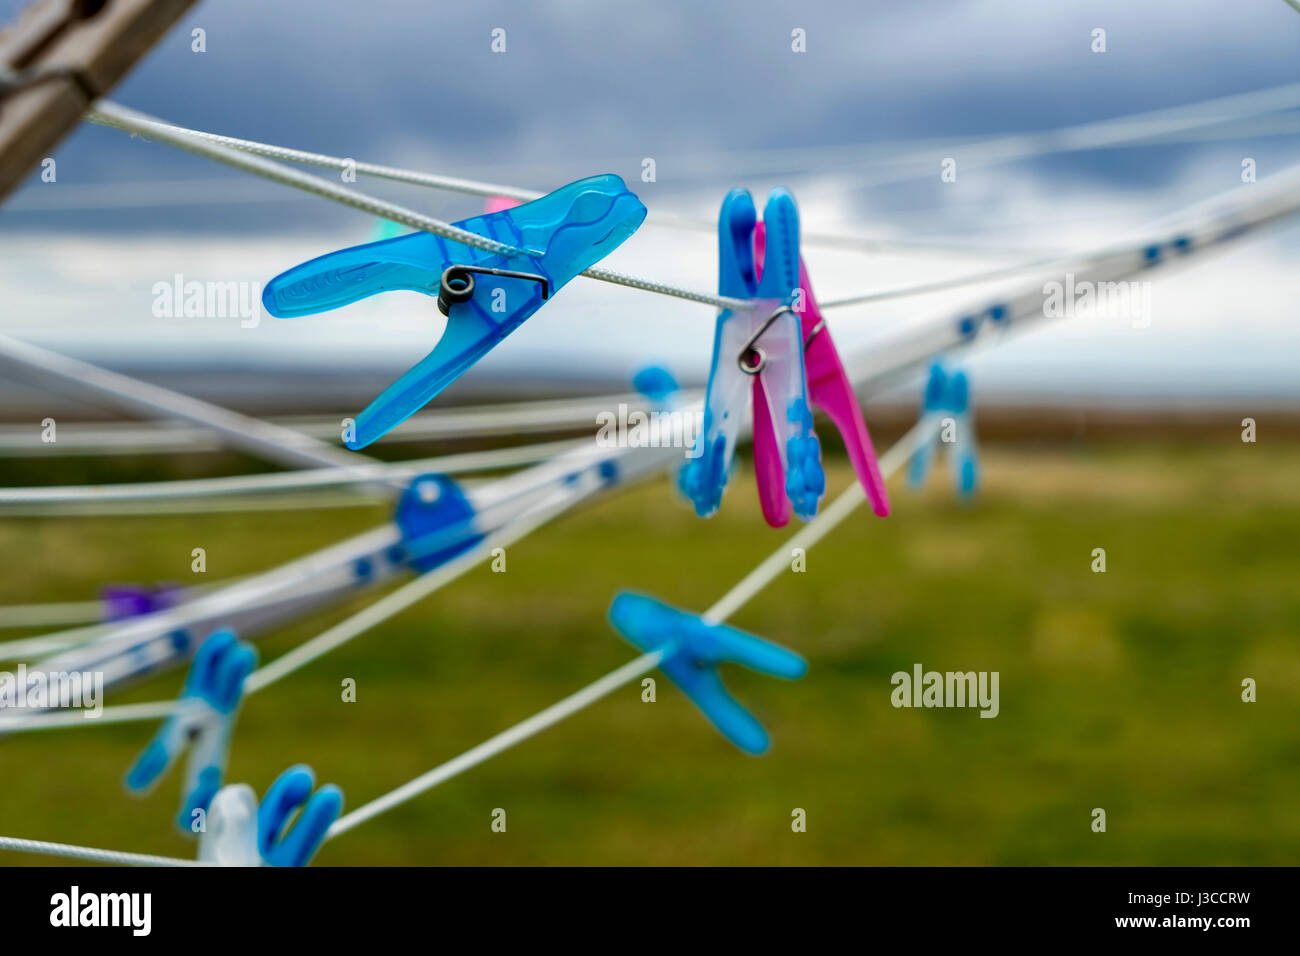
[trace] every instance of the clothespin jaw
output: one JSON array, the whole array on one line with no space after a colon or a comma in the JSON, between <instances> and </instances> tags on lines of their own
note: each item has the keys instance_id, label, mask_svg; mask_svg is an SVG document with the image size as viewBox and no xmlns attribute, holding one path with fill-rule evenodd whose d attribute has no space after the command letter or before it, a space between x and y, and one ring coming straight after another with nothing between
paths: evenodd
<instances>
[{"instance_id":1,"label":"clothespin jaw","mask_svg":"<svg viewBox=\"0 0 1300 956\"><path fill-rule=\"evenodd\" d=\"M223 787L212 799L206 827L200 839L199 860L223 866L305 866L314 855L343 808L342 792L332 784L323 786L313 794L314 775L310 767L298 765L284 772L272 785L260 805L252 788L243 783ZM292 826L286 829L287 820L301 807L301 812Z\"/></svg>"},{"instance_id":2,"label":"clothespin jaw","mask_svg":"<svg viewBox=\"0 0 1300 956\"><path fill-rule=\"evenodd\" d=\"M759 276L754 256L755 206L748 191L735 189L724 199L719 222L719 294L749 301L748 307L723 310L717 321L702 433L692 459L682 474L682 486L702 518L717 511L731 467L749 393L754 396L754 427L771 433L778 459L757 470L760 500L770 523L785 523L774 516L791 507L804 518L813 515L824 486L819 449L813 430L804 370L800 322L792 308L798 294L799 228L794 198L783 188L771 192L763 214L773 248L772 265Z\"/></svg>"},{"instance_id":3,"label":"clothespin jaw","mask_svg":"<svg viewBox=\"0 0 1300 956\"><path fill-rule=\"evenodd\" d=\"M732 627L706 621L699 616L672 607L653 598L632 592L621 592L613 601L609 614L612 626L630 643L646 652L661 650L665 653L659 666L728 740L744 751L754 754L764 753L769 745L768 735L760 723L729 694L717 672L717 663L732 661L764 674L794 680L806 673L807 663L792 651Z\"/></svg>"},{"instance_id":4,"label":"clothespin jaw","mask_svg":"<svg viewBox=\"0 0 1300 956\"><path fill-rule=\"evenodd\" d=\"M948 374L940 363L934 363L931 368L923 395L923 416L944 416L952 419L953 434L950 461L958 495L964 499L973 496L978 484L978 460L973 422L969 406L969 384L965 372L959 371ZM915 452L910 463L908 481L911 486L918 487L924 483L932 460L938 448L940 436L945 426L938 425L931 435Z\"/></svg>"},{"instance_id":5,"label":"clothespin jaw","mask_svg":"<svg viewBox=\"0 0 1300 956\"><path fill-rule=\"evenodd\" d=\"M242 698L245 679L255 666L258 655L251 645L238 641L233 632L221 629L206 639L196 653L180 697L179 709L168 718L128 772L125 786L137 793L147 792L185 750L189 750L183 787L184 800L176 822L183 831L190 833L197 811L205 812L220 786L238 706Z\"/></svg>"},{"instance_id":6,"label":"clothespin jaw","mask_svg":"<svg viewBox=\"0 0 1300 956\"><path fill-rule=\"evenodd\" d=\"M422 232L333 252L290 269L269 281L262 296L265 309L275 317L295 317L337 308L384 291L409 290L437 296L440 310L448 316L445 332L431 352L378 396L356 419L355 436L346 443L353 450L363 448L405 420L456 379L532 315L563 285L616 248L641 225L647 210L616 175L608 174L576 181L530 203L470 218L453 224L459 228L502 243L516 250L513 254L496 254Z\"/></svg>"},{"instance_id":7,"label":"clothespin jaw","mask_svg":"<svg viewBox=\"0 0 1300 956\"><path fill-rule=\"evenodd\" d=\"M328 783L316 790L313 770L305 765L296 765L283 772L271 786L258 808L257 817L258 851L266 865L278 867L301 867L307 864L319 848L329 829L342 811L343 794L337 786ZM296 811L300 811L292 824L287 823Z\"/></svg>"},{"instance_id":8,"label":"clothespin jaw","mask_svg":"<svg viewBox=\"0 0 1300 956\"><path fill-rule=\"evenodd\" d=\"M416 571L425 572L431 570L478 544L485 536L475 525L476 510L457 483L446 475L430 473L418 476L411 481L399 500L394 519L402 532L402 556Z\"/></svg>"}]
</instances>

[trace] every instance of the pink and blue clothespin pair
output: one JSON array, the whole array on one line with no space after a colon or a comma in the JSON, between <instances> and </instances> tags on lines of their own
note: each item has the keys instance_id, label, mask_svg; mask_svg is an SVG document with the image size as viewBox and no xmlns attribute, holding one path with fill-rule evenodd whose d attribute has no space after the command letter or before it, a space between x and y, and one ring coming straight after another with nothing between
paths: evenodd
<instances>
[{"instance_id":1,"label":"pink and blue clothespin pair","mask_svg":"<svg viewBox=\"0 0 1300 956\"><path fill-rule=\"evenodd\" d=\"M802 301L796 311L800 317L806 382L811 403L829 418L839 432L852 465L874 513L880 517L888 516L890 509L887 492L859 402L817 303L804 260L799 258L799 288ZM777 482L776 459L771 430L760 426L759 417L766 414L766 405L755 401L754 462L762 489L766 473L768 488ZM756 266L762 271L766 260L766 223L759 222L754 233ZM789 510L785 508L783 520L772 520L781 515L774 510L779 499L760 493L765 515L773 526L783 526L788 519Z\"/></svg>"},{"instance_id":2,"label":"pink and blue clothespin pair","mask_svg":"<svg viewBox=\"0 0 1300 956\"><path fill-rule=\"evenodd\" d=\"M800 320L792 307L798 294L799 230L797 212L792 196L786 190L773 190L765 209L769 247L768 266L759 277L754 256L754 234L758 214L748 190L734 189L724 199L719 222L719 295L748 301L745 307L723 310L717 319L702 431L694 455L679 474L680 484L702 518L717 512L727 482L751 393L755 406L765 405L764 423L777 454L780 480L774 488L770 480L778 469L762 472L759 488L765 512L790 507L804 519L815 515L825 484L804 374ZM789 506L768 501L777 498L788 499ZM755 412L755 432L759 426L759 414Z\"/></svg>"},{"instance_id":3,"label":"pink and blue clothespin pair","mask_svg":"<svg viewBox=\"0 0 1300 956\"><path fill-rule=\"evenodd\" d=\"M961 370L949 374L940 363L934 363L931 368L923 396L923 415L939 419L926 442L919 447L911 459L908 478L910 486L917 488L924 484L941 438L951 445L950 460L957 492L961 498L970 498L977 488L979 470L973 421L970 409L968 377Z\"/></svg>"},{"instance_id":4,"label":"pink and blue clothespin pair","mask_svg":"<svg viewBox=\"0 0 1300 956\"><path fill-rule=\"evenodd\" d=\"M704 427L694 459L681 471L680 483L699 515L707 517L717 510L730 470L747 403L752 396L756 478L763 515L771 527L785 526L792 512L806 520L814 516L826 485L819 444L813 429L812 404L824 409L840 430L876 514L888 514L888 500L857 400L811 293L807 273L800 256L798 212L791 194L782 188L771 192L760 224L750 192L736 188L724 199L719 222L719 294L749 302L745 308L724 310L718 318L705 405Z\"/></svg>"},{"instance_id":5,"label":"pink and blue clothespin pair","mask_svg":"<svg viewBox=\"0 0 1300 956\"><path fill-rule=\"evenodd\" d=\"M307 765L297 765L288 769L277 778L259 805L255 791L245 783L225 786L212 799L206 827L200 839L199 861L223 866L244 866L303 867L312 859L343 808L343 794L335 785L327 784L316 790L314 772Z\"/></svg>"},{"instance_id":6,"label":"pink and blue clothespin pair","mask_svg":"<svg viewBox=\"0 0 1300 956\"><path fill-rule=\"evenodd\" d=\"M608 174L579 180L534 201L456 222L455 226L516 250L509 254L490 252L422 232L336 251L301 264L271 279L263 292L263 305L275 317L296 317L337 308L385 291L410 290L437 297L438 307L447 317L446 331L431 352L378 396L356 419L355 436L346 443L354 450L367 446L416 412L515 330L565 284L622 244L643 222L647 210L617 176Z\"/></svg>"},{"instance_id":7,"label":"pink and blue clothespin pair","mask_svg":"<svg viewBox=\"0 0 1300 956\"><path fill-rule=\"evenodd\" d=\"M762 725L729 694L718 674L717 664L730 661L767 675L790 679L802 678L808 666L795 652L732 627L704 620L701 616L676 609L649 596L625 591L616 596L608 613L612 625L627 641L646 652L663 651L659 667L727 739L746 752L759 755L767 750L770 741Z\"/></svg>"},{"instance_id":8,"label":"pink and blue clothespin pair","mask_svg":"<svg viewBox=\"0 0 1300 956\"><path fill-rule=\"evenodd\" d=\"M231 737L246 678L256 665L256 652L250 645L238 641L232 631L222 630L214 633L205 640L196 653L182 691L177 710L168 717L127 774L126 787L137 793L147 792L185 751L189 750L183 786L183 801L176 823L184 831L189 833L197 816L205 813L212 798L221 785Z\"/></svg>"}]
</instances>

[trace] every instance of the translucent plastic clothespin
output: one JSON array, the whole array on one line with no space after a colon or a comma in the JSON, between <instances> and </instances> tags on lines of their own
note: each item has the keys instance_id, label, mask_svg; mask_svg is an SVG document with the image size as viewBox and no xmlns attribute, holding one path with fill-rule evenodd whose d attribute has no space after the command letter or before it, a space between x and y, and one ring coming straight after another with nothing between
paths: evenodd
<instances>
[{"instance_id":1,"label":"translucent plastic clothespin","mask_svg":"<svg viewBox=\"0 0 1300 956\"><path fill-rule=\"evenodd\" d=\"M780 467L779 482L774 465L759 481L760 499L769 522L786 507L778 500L784 495L796 514L805 519L814 516L825 485L805 379L800 318L793 309L799 302L799 222L793 197L785 189L772 190L763 214L768 228L768 264L760 278L755 267L754 241L757 213L749 191L735 188L724 199L719 222L719 294L750 301L748 307L723 311L717 321L699 452L682 473L682 486L701 517L716 512L728 477L750 392L765 412L754 414L755 429L769 429Z\"/></svg>"},{"instance_id":2,"label":"translucent plastic clothespin","mask_svg":"<svg viewBox=\"0 0 1300 956\"><path fill-rule=\"evenodd\" d=\"M770 741L762 725L728 693L716 669L719 662L732 661L764 674L793 680L805 675L808 664L792 651L732 627L706 621L698 615L679 610L653 598L632 592L621 592L613 601L609 614L612 625L628 641L645 652L664 650L664 656L659 666L728 740L744 751L755 754L766 752Z\"/></svg>"},{"instance_id":3,"label":"translucent plastic clothespin","mask_svg":"<svg viewBox=\"0 0 1300 956\"><path fill-rule=\"evenodd\" d=\"M107 585L101 591L101 600L104 607L103 620L107 622L117 621L148 614L167 609L177 604L180 596L180 588L173 585L161 585L154 587L143 585Z\"/></svg>"},{"instance_id":4,"label":"translucent plastic clothespin","mask_svg":"<svg viewBox=\"0 0 1300 956\"><path fill-rule=\"evenodd\" d=\"M315 854L343 807L343 795L337 786L328 783L314 792L314 775L310 767L297 765L282 773L272 785L260 805L252 788L243 783L223 787L212 800L206 827L200 839L198 860L224 866L257 866L304 867ZM301 812L291 826L286 826L290 817L301 808Z\"/></svg>"},{"instance_id":5,"label":"translucent plastic clothespin","mask_svg":"<svg viewBox=\"0 0 1300 956\"><path fill-rule=\"evenodd\" d=\"M874 513L881 517L888 516L890 508L886 488L858 400L816 301L805 264L800 256L799 265L799 286L801 302L796 309L800 319L804 348L805 374L811 403L824 412L840 433L848 455ZM772 428L766 423L767 404L757 401L756 393L754 407L754 466L761 490L764 485L779 487L782 473ZM789 522L790 506L785 496L759 491L765 516L771 526L780 527ZM756 265L761 274L766 257L766 223L760 222L756 227L754 237Z\"/></svg>"},{"instance_id":6,"label":"translucent plastic clothespin","mask_svg":"<svg viewBox=\"0 0 1300 956\"><path fill-rule=\"evenodd\" d=\"M233 631L223 630L214 633L205 640L196 653L180 697L179 707L165 722L128 772L125 785L134 792L148 791L185 750L189 750L183 786L184 799L176 822L183 831L190 833L198 812L206 812L213 797L220 787L232 731L245 680L256 664L256 652L251 645L237 641Z\"/></svg>"},{"instance_id":7,"label":"translucent plastic clothespin","mask_svg":"<svg viewBox=\"0 0 1300 956\"><path fill-rule=\"evenodd\" d=\"M947 373L941 364L934 363L923 396L923 415L939 419L928 440L913 454L909 470L908 482L914 489L923 485L940 441L951 447L949 455L958 496L969 499L977 489L979 468L973 421L970 410L968 381L964 372Z\"/></svg>"},{"instance_id":8,"label":"translucent plastic clothespin","mask_svg":"<svg viewBox=\"0 0 1300 956\"><path fill-rule=\"evenodd\" d=\"M402 532L401 559L420 572L429 571L473 547L484 539L484 531L477 527L475 508L455 481L446 475L430 473L418 476L411 481L399 500L394 519Z\"/></svg>"},{"instance_id":9,"label":"translucent plastic clothespin","mask_svg":"<svg viewBox=\"0 0 1300 956\"><path fill-rule=\"evenodd\" d=\"M337 308L384 291L413 290L437 297L439 309L447 316L447 327L434 349L372 402L356 419L355 436L346 443L353 449L363 448L405 420L444 389L533 314L563 285L616 248L641 225L647 210L617 176L608 174L580 180L532 202L454 223L459 228L502 243L517 251L510 255L491 253L423 232L336 251L290 269L267 283L262 303L273 317L295 317Z\"/></svg>"}]
</instances>

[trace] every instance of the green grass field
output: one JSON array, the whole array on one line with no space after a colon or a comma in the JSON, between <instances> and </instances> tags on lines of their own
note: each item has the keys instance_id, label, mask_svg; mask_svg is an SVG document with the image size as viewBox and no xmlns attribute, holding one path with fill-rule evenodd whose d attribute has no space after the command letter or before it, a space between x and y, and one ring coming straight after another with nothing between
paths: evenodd
<instances>
[{"instance_id":1,"label":"green grass field","mask_svg":"<svg viewBox=\"0 0 1300 956\"><path fill-rule=\"evenodd\" d=\"M882 522L863 510L809 554L806 574L787 573L738 614L734 623L800 651L811 664L806 678L789 684L730 669L725 679L772 733L772 751L757 759L730 748L660 674L657 703L642 703L635 684L535 739L326 845L318 864L1294 864L1300 854L1300 664L1296 542L1300 540L1300 445L1242 445L1233 433L1219 445L1180 442L984 448L984 493L971 508L953 503L943 470L919 497L893 481L895 516ZM604 621L611 596L630 586L692 610L704 610L790 534L762 525L748 472L739 474L718 517L698 521L660 480L570 516L510 549L505 575L483 568L245 704L228 775L262 792L282 768L305 761L359 806L578 688L636 655ZM206 547L212 580L263 568L385 520L379 509L156 518L0 518L0 604L91 598L103 581L188 580L191 548ZM154 728L143 724L33 733L0 740L0 834L190 857L194 845L171 828L180 790L176 772L143 801L126 795L120 779ZM919 662L929 669L999 671L1001 715L989 721L973 710L893 709L889 675ZM334 610L258 641L265 661L338 620L361 604ZM176 671L113 698L112 703L174 695L182 676ZM1092 548L1106 548L1108 572L1091 573ZM358 702L341 702L340 681L357 680ZM1258 681L1258 702L1240 701L1244 677ZM490 831L493 808L507 810L507 833ZM791 832L792 809L807 811L807 833ZM1107 833L1091 831L1095 807L1107 810ZM833 492L850 481L843 463L832 467ZM0 864L47 862L6 853Z\"/></svg>"}]
</instances>

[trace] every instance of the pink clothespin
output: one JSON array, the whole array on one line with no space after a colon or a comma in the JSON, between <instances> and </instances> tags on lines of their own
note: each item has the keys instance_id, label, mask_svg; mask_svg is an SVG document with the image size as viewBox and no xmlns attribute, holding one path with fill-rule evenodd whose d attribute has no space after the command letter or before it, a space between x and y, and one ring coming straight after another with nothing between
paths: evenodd
<instances>
[{"instance_id":1,"label":"pink clothespin","mask_svg":"<svg viewBox=\"0 0 1300 956\"><path fill-rule=\"evenodd\" d=\"M802 310L795 309L800 318L804 345L804 363L809 396L811 403L824 412L840 432L852 464L875 514L886 517L890 510L886 488L857 398L816 302L805 264L800 256L799 281L803 299ZM776 446L767 403L760 400L758 379L753 382L754 464L763 514L770 525L780 527L789 522L791 506L784 492L784 471ZM766 245L765 224L759 221L754 232L755 269L761 276Z\"/></svg>"},{"instance_id":2,"label":"pink clothespin","mask_svg":"<svg viewBox=\"0 0 1300 956\"><path fill-rule=\"evenodd\" d=\"M508 197L495 195L486 198L485 203L484 213L489 214L500 212L515 208L522 204L522 201Z\"/></svg>"}]
</instances>

